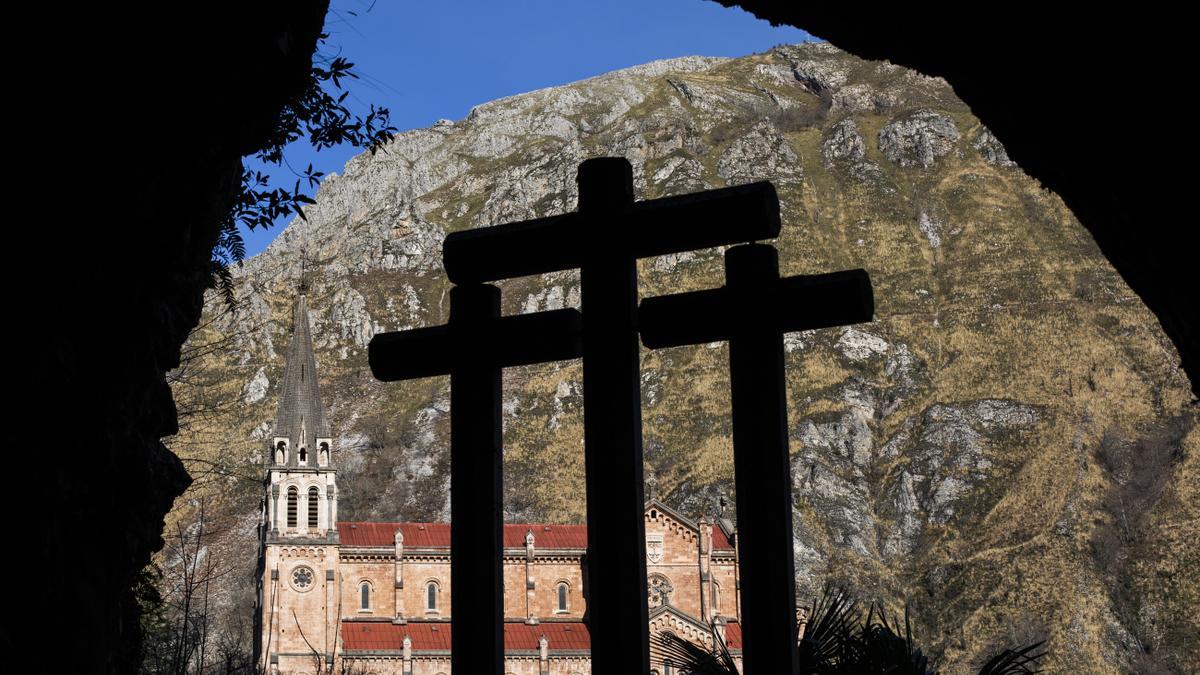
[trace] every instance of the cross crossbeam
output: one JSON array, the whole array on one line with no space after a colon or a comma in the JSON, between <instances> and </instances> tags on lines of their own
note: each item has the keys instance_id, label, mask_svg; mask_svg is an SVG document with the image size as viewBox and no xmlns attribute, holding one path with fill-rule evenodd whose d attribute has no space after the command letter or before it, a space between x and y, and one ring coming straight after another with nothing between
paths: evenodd
<instances>
[{"instance_id":1,"label":"cross crossbeam","mask_svg":"<svg viewBox=\"0 0 1200 675\"><path fill-rule=\"evenodd\" d=\"M463 330L463 326L456 326L452 315L451 324L378 334L372 339L369 349L369 360L373 375L381 381L389 382L451 374L455 367L474 358L510 367L578 358L581 315L576 309L562 309L535 313L506 316L491 319L478 329L487 332L479 333ZM459 287L451 290L453 307L455 293L462 294Z\"/></svg>"},{"instance_id":2,"label":"cross crossbeam","mask_svg":"<svg viewBox=\"0 0 1200 675\"><path fill-rule=\"evenodd\" d=\"M631 170L627 185L619 180L589 204L584 184L590 180L588 172L611 162L610 170L620 171L630 163L621 158L599 158L585 161L580 168L580 200L577 212L448 234L443 246L444 267L453 283L484 282L578 268L596 259L597 244L635 259L777 237L780 230L779 203L775 189L768 181L634 203ZM601 171L594 170L594 177L602 180Z\"/></svg>"},{"instance_id":3,"label":"cross crossbeam","mask_svg":"<svg viewBox=\"0 0 1200 675\"><path fill-rule=\"evenodd\" d=\"M726 287L643 300L639 310L639 327L645 347L656 348L729 340L732 426L737 502L744 673L798 673L791 488L782 333L869 321L873 314L873 298L869 278L864 270L779 279L777 252L773 246L755 244L732 247L725 254Z\"/></svg>"},{"instance_id":4,"label":"cross crossbeam","mask_svg":"<svg viewBox=\"0 0 1200 675\"><path fill-rule=\"evenodd\" d=\"M515 316L500 317L500 289L489 285L473 284L452 288L450 320L447 325L376 335L369 344L369 363L376 379L391 381L449 374L451 379L451 613L454 624L452 635L452 665L455 672L502 674L504 659L503 628L502 451L501 368L580 357L581 314L571 309Z\"/></svg>"},{"instance_id":5,"label":"cross crossbeam","mask_svg":"<svg viewBox=\"0 0 1200 675\"><path fill-rule=\"evenodd\" d=\"M653 349L728 340L733 326L748 320L755 326L766 324L782 333L849 325L870 320L873 297L869 276L865 270L858 269L822 274L779 278L777 284L763 290L763 296L746 300L726 287L648 298L642 301L639 313L639 328L644 346ZM786 307L787 302L794 302L794 311L766 311L766 307Z\"/></svg>"}]
</instances>

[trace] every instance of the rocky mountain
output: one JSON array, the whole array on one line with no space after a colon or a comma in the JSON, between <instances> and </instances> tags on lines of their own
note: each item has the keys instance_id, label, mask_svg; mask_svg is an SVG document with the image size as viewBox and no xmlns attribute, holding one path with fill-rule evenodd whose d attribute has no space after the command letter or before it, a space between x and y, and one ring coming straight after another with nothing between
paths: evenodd
<instances>
[{"instance_id":1,"label":"rocky mountain","mask_svg":"<svg viewBox=\"0 0 1200 675\"><path fill-rule=\"evenodd\" d=\"M919 638L948 673L965 672L999 646L1048 638L1051 672L1182 671L1200 668L1200 558L1196 409L1172 344L1060 200L1023 174L944 82L882 62L866 62L821 42L734 59L691 57L653 63L479 105L466 118L400 134L379 154L358 156L322 184L316 204L236 273L239 307L232 313L214 296L175 385L185 422L173 446L203 478L175 509L182 520L203 493L238 517L222 544L249 569L259 494L257 463L274 414L297 283L306 277L324 395L337 441L343 519L447 519L449 383L446 378L385 385L372 380L365 348L374 333L445 322L449 286L440 264L440 243L447 232L574 210L576 167L586 157L620 155L633 162L637 198L646 199L760 180L776 184L782 204L781 273L802 274L863 267L875 286L876 322L855 327L789 334L786 341L799 596L810 599L831 578L900 609L909 601ZM665 500L689 515L717 514L722 494L733 500L726 348L718 343L642 353L645 454ZM510 519L581 522L584 514L580 364L572 362L505 372L506 509ZM646 259L639 274L645 296L716 286L722 282L720 250ZM562 272L501 283L508 314L578 305L578 275Z\"/></svg>"}]
</instances>

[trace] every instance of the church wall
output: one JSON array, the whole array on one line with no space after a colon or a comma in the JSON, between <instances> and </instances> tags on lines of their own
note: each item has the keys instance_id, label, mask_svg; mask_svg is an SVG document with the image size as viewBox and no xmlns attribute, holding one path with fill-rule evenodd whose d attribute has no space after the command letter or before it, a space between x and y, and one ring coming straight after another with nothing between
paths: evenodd
<instances>
[{"instance_id":1,"label":"church wall","mask_svg":"<svg viewBox=\"0 0 1200 675\"><path fill-rule=\"evenodd\" d=\"M284 546L272 545L267 547L264 591L263 625L270 628L268 638L264 643L265 653L279 655L279 672L313 672L313 648L324 654L333 651L336 637L336 581L328 578L331 571L336 573L337 551L335 546ZM296 572L303 569L309 572L297 577ZM273 580L272 572L278 572Z\"/></svg>"},{"instance_id":2,"label":"church wall","mask_svg":"<svg viewBox=\"0 0 1200 675\"><path fill-rule=\"evenodd\" d=\"M506 659L504 671L505 675L540 675L540 663L536 656L531 657L511 658Z\"/></svg>"},{"instance_id":3,"label":"church wall","mask_svg":"<svg viewBox=\"0 0 1200 675\"><path fill-rule=\"evenodd\" d=\"M582 569L580 559L575 557L548 559L535 557L529 564L525 559L506 559L504 565L504 614L506 618L524 620L531 614L537 619L554 618L582 618L586 609L586 602L583 596ZM568 583L568 612L557 613L557 585L560 580ZM527 580L533 581L534 589L527 589Z\"/></svg>"},{"instance_id":4,"label":"church wall","mask_svg":"<svg viewBox=\"0 0 1200 675\"><path fill-rule=\"evenodd\" d=\"M700 556L699 539L687 524L678 521L665 512L653 508L646 512L647 554L647 579L656 574L666 576L674 590L669 596L672 605L693 616L702 617L700 574L699 560ZM656 550L659 560L655 563ZM661 547L656 545L661 539Z\"/></svg>"},{"instance_id":5,"label":"church wall","mask_svg":"<svg viewBox=\"0 0 1200 675\"><path fill-rule=\"evenodd\" d=\"M579 656L567 657L554 657L552 656L549 661L551 675L582 675L591 674L590 657Z\"/></svg>"},{"instance_id":6,"label":"church wall","mask_svg":"<svg viewBox=\"0 0 1200 675\"><path fill-rule=\"evenodd\" d=\"M412 618L448 618L451 612L451 565L448 557L436 556L411 557L406 553L403 560L404 587L399 592L405 616ZM428 611L426 607L426 586L431 581L437 584L437 611Z\"/></svg>"},{"instance_id":7,"label":"church wall","mask_svg":"<svg viewBox=\"0 0 1200 675\"><path fill-rule=\"evenodd\" d=\"M373 657L354 657L346 660L337 660L335 671L367 675L405 675L403 658ZM549 675L591 675L590 657L582 654L551 654L548 659ZM414 654L412 661L412 675L447 675L451 674L449 659L441 656L429 656ZM507 656L504 668L505 675L541 675L540 661L536 653ZM310 665L307 672L313 671Z\"/></svg>"},{"instance_id":8,"label":"church wall","mask_svg":"<svg viewBox=\"0 0 1200 675\"><path fill-rule=\"evenodd\" d=\"M447 675L451 672L450 659L448 655L444 657L434 657L414 658L412 664L412 675Z\"/></svg>"},{"instance_id":9,"label":"church wall","mask_svg":"<svg viewBox=\"0 0 1200 675\"><path fill-rule=\"evenodd\" d=\"M340 673L344 672L356 675L404 675L403 659L384 657L354 657L346 659L339 658L335 665L335 672Z\"/></svg>"},{"instance_id":10,"label":"church wall","mask_svg":"<svg viewBox=\"0 0 1200 675\"><path fill-rule=\"evenodd\" d=\"M354 619L370 617L381 617L392 618L396 616L394 577L394 562L390 559L372 557L366 560L341 558L340 567L341 616L346 619ZM369 610L361 609L361 597L360 586L363 581L369 582L371 589Z\"/></svg>"},{"instance_id":11,"label":"church wall","mask_svg":"<svg viewBox=\"0 0 1200 675\"><path fill-rule=\"evenodd\" d=\"M394 588L395 569L394 558L345 556L340 563L340 580L341 616L347 619L396 616L396 595L400 596L404 616L411 618L446 617L450 615L449 562L411 559L405 555L403 566L405 584L403 589ZM581 619L586 611L586 602L583 595L583 574L579 559L536 559L527 567L525 559L507 559L504 565L504 616L509 619L526 619L527 592L533 616L537 618L564 618ZM426 582L436 580L440 585L438 613L426 614ZM561 581L568 583L568 612L557 612L557 584ZM372 585L371 611L361 611L360 584L364 580ZM527 569L535 587L531 590L526 589Z\"/></svg>"},{"instance_id":12,"label":"church wall","mask_svg":"<svg viewBox=\"0 0 1200 675\"><path fill-rule=\"evenodd\" d=\"M591 674L590 657L579 655L560 655L550 654L548 659L549 675L587 675ZM505 675L541 675L540 662L537 656L535 654L526 656L511 656L506 658L504 671Z\"/></svg>"},{"instance_id":13,"label":"church wall","mask_svg":"<svg viewBox=\"0 0 1200 675\"><path fill-rule=\"evenodd\" d=\"M522 557L520 560L505 559L503 567L503 593L504 615L506 619L518 619L522 620L527 619L526 563Z\"/></svg>"},{"instance_id":14,"label":"church wall","mask_svg":"<svg viewBox=\"0 0 1200 675\"><path fill-rule=\"evenodd\" d=\"M582 571L579 559L570 559L546 560L535 559L530 567L531 578L535 586L530 601L533 616L540 618L582 618L585 607L582 591ZM557 585L559 581L566 581L568 585L568 613L557 613Z\"/></svg>"},{"instance_id":15,"label":"church wall","mask_svg":"<svg viewBox=\"0 0 1200 675\"><path fill-rule=\"evenodd\" d=\"M448 559L442 556L412 555L406 553L402 559L403 588L396 588L396 566L394 556L386 554L364 558L353 555L343 557L341 563L342 582L341 586L342 616L346 618L382 617L393 618L399 615L416 619L449 617L451 609L450 580L451 567ZM370 611L361 611L360 583L365 580L371 584L373 591ZM437 612L428 612L426 606L426 586L431 580L437 584ZM397 601L400 611L397 615Z\"/></svg>"},{"instance_id":16,"label":"church wall","mask_svg":"<svg viewBox=\"0 0 1200 675\"><path fill-rule=\"evenodd\" d=\"M736 594L737 582L734 559L730 558L713 558L710 568L711 577L718 586L718 593L719 599L718 606L714 608L717 613L725 617L739 617Z\"/></svg>"}]
</instances>

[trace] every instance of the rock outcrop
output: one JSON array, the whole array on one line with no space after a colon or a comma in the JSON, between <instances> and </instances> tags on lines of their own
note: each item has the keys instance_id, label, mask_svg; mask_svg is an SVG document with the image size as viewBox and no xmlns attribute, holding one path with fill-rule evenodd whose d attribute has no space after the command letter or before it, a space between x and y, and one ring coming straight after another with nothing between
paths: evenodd
<instances>
[{"instance_id":1,"label":"rock outcrop","mask_svg":"<svg viewBox=\"0 0 1200 675\"><path fill-rule=\"evenodd\" d=\"M949 672L967 669L1029 616L1040 617L1057 665L1100 670L1134 661L1122 636L1142 621L1129 607L1156 617L1196 604L1150 588L1158 573L1182 574L1180 544L1158 550L1121 538L1123 572L1096 559L1094 541L1120 518L1107 495L1123 478L1096 459L1105 438L1115 454L1169 436L1160 497L1140 513L1147 524L1195 515L1195 446L1188 380L1154 318L1128 289L1066 207L1004 159L1003 150L942 81L887 64L861 61L826 44L809 43L738 59L673 59L480 105L465 119L399 134L384 152L357 157L323 185L315 205L237 273L242 303L267 308L254 321L235 316L194 337L199 342L246 336L205 365L216 377L234 381L244 404L218 418L225 437L248 438L269 414L283 362L268 346L282 343L299 268L310 269L310 297L322 377L340 450L342 515L354 519L436 519L448 517L447 380L381 385L367 371L365 342L372 333L445 322L448 284L439 266L440 239L449 232L574 209L576 167L586 156L623 155L633 162L639 199L771 179L779 188L784 226L777 243L787 275L864 267L876 285L877 317L872 324L786 336L799 597L810 598L826 579L839 579L897 605L908 598L930 632L924 642ZM694 515L716 515L721 494L733 497L725 345L716 344L643 353L644 451L666 501ZM573 362L509 370L505 375L506 510L512 519L580 521L584 514L580 367ZM639 277L645 296L721 284L720 251L700 251L643 261ZM578 276L565 272L502 283L506 313L578 305ZM1131 579L1137 600L1112 593L1117 573ZM230 508L254 509L258 495L230 492ZM1177 420L1179 433L1156 432L1166 419ZM268 395L255 398L264 377Z\"/></svg>"}]
</instances>

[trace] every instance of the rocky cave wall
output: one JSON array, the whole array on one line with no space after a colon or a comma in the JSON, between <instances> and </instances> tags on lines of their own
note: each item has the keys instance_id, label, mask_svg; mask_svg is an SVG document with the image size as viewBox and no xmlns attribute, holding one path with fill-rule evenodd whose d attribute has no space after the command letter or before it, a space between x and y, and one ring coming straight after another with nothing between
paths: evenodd
<instances>
[{"instance_id":1,"label":"rocky cave wall","mask_svg":"<svg viewBox=\"0 0 1200 675\"><path fill-rule=\"evenodd\" d=\"M9 248L11 316L20 318L14 347L23 377L9 423L17 427L22 467L18 488L37 486L36 497L21 500L19 533L30 533L20 577L35 580L36 597L10 607L0 641L20 662L30 658L57 672L136 672L139 655L138 607L129 587L162 543L163 517L191 481L179 460L159 440L176 429L176 409L163 374L178 363L181 345L199 319L219 226L240 186L241 157L265 144L285 104L304 92L328 0L302 2L146 4L36 7L18 11L10 44L19 64L10 73L7 150L21 170L7 194L15 210ZM50 636L67 650L32 655L26 647Z\"/></svg>"}]
</instances>

